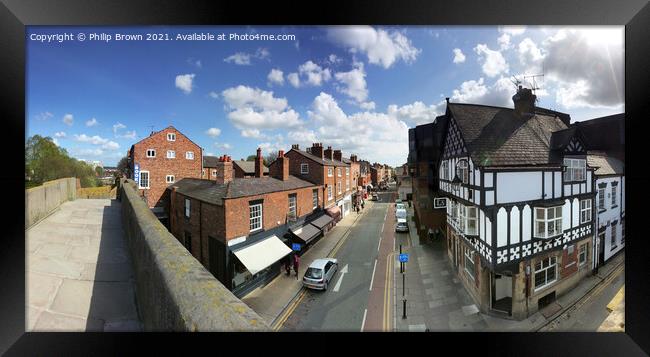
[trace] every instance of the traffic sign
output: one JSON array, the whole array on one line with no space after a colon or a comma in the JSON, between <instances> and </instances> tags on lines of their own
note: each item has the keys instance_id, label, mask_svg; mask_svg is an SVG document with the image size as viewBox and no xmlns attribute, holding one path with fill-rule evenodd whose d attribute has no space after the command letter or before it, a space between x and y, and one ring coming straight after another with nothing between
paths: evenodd
<instances>
[{"instance_id":1,"label":"traffic sign","mask_svg":"<svg viewBox=\"0 0 650 357\"><path fill-rule=\"evenodd\" d=\"M140 168L138 164L136 162L134 165L134 180L139 186L140 180Z\"/></svg>"},{"instance_id":2,"label":"traffic sign","mask_svg":"<svg viewBox=\"0 0 650 357\"><path fill-rule=\"evenodd\" d=\"M408 262L409 257L408 253L404 253L399 255L399 261L402 262Z\"/></svg>"},{"instance_id":3,"label":"traffic sign","mask_svg":"<svg viewBox=\"0 0 650 357\"><path fill-rule=\"evenodd\" d=\"M300 251L301 249L301 245L298 243L293 243L292 245L292 249L295 251Z\"/></svg>"}]
</instances>

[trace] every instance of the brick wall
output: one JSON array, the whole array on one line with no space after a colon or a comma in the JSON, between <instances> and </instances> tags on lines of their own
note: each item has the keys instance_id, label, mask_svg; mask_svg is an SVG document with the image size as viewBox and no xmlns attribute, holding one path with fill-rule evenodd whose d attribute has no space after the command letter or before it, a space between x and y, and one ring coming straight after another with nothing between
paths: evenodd
<instances>
[{"instance_id":1,"label":"brick wall","mask_svg":"<svg viewBox=\"0 0 650 357\"><path fill-rule=\"evenodd\" d=\"M140 196L144 193L147 197L147 202L149 207L160 206L164 206L164 193L169 184L166 181L166 176L171 175L175 176L175 182L183 178L201 178L202 172L202 149L191 141L184 135L173 127L168 127L140 141L133 146L133 164L137 163L140 167L140 171L149 171L149 189L139 189ZM156 157L147 159L146 154L148 149L156 150ZM176 158L172 159L167 158L167 150L174 150L176 154ZM167 133L176 133L176 141L167 141ZM190 151L194 153L194 159L190 160L186 158L186 152Z\"/></svg>"}]
</instances>

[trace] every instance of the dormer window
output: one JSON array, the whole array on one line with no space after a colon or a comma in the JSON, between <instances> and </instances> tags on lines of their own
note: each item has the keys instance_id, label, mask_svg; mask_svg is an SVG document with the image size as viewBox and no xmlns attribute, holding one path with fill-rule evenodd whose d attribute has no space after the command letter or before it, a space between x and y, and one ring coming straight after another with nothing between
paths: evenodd
<instances>
[{"instance_id":1,"label":"dormer window","mask_svg":"<svg viewBox=\"0 0 650 357\"><path fill-rule=\"evenodd\" d=\"M584 181L586 177L586 160L582 159L578 159L564 158L564 166L566 166L566 170L564 173L564 181Z\"/></svg>"},{"instance_id":2,"label":"dormer window","mask_svg":"<svg viewBox=\"0 0 650 357\"><path fill-rule=\"evenodd\" d=\"M167 133L167 140L170 141L175 141L176 139L176 134L174 133Z\"/></svg>"}]
</instances>

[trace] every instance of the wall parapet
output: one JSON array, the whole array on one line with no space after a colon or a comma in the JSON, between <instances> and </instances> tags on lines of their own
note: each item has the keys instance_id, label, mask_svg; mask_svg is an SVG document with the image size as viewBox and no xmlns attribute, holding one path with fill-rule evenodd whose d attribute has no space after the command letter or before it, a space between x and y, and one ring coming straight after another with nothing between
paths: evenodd
<instances>
[{"instance_id":1,"label":"wall parapet","mask_svg":"<svg viewBox=\"0 0 650 357\"><path fill-rule=\"evenodd\" d=\"M183 246L158 220L138 194L135 182L130 179L120 179L119 196L122 203L122 222L131 256L135 275L136 297L141 320L146 331L270 331L269 327L262 318L233 294L187 251Z\"/></svg>"},{"instance_id":2,"label":"wall parapet","mask_svg":"<svg viewBox=\"0 0 650 357\"><path fill-rule=\"evenodd\" d=\"M77 179L73 177L49 181L40 186L26 189L25 194L25 202L26 206L25 215L25 229L28 229L46 217L55 210L63 203L67 201L72 201L77 198L76 193Z\"/></svg>"}]
</instances>

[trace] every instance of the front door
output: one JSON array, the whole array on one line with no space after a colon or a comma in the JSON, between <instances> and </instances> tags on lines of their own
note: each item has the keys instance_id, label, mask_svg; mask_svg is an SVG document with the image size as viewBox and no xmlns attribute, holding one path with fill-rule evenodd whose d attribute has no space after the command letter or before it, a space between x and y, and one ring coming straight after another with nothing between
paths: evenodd
<instances>
[{"instance_id":1,"label":"front door","mask_svg":"<svg viewBox=\"0 0 650 357\"><path fill-rule=\"evenodd\" d=\"M512 292L513 288L512 283L512 276L510 276L499 274L491 274L492 278L492 309L497 311L504 312L510 314L512 310Z\"/></svg>"},{"instance_id":2,"label":"front door","mask_svg":"<svg viewBox=\"0 0 650 357\"><path fill-rule=\"evenodd\" d=\"M210 271L213 275L216 278L224 284L229 289L231 285L226 274L227 261L226 263L226 249L225 245L215 238L210 236L209 239L209 261Z\"/></svg>"}]
</instances>

